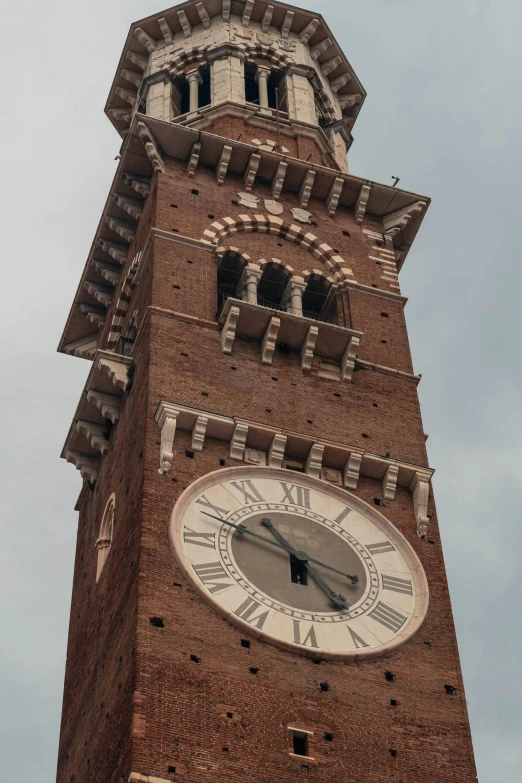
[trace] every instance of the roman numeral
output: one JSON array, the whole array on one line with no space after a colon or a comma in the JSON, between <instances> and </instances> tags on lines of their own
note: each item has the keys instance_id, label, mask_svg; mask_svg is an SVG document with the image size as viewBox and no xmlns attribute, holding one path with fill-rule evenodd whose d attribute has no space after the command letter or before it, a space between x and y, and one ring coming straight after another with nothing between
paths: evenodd
<instances>
[{"instance_id":1,"label":"roman numeral","mask_svg":"<svg viewBox=\"0 0 522 783\"><path fill-rule=\"evenodd\" d=\"M347 626L348 630L355 645L355 649L366 648L370 646L357 634L353 630L350 626Z\"/></svg>"},{"instance_id":2,"label":"roman numeral","mask_svg":"<svg viewBox=\"0 0 522 783\"><path fill-rule=\"evenodd\" d=\"M292 504L298 505L310 509L310 490L296 485L280 482L283 490L285 494L281 502L284 503L287 501Z\"/></svg>"},{"instance_id":3,"label":"roman numeral","mask_svg":"<svg viewBox=\"0 0 522 783\"><path fill-rule=\"evenodd\" d=\"M314 648L318 648L317 640L316 638L315 629L313 625L311 625L303 641L301 641L302 637L300 625L300 622L294 619L293 621L294 637L294 642L303 646L309 646Z\"/></svg>"},{"instance_id":4,"label":"roman numeral","mask_svg":"<svg viewBox=\"0 0 522 783\"><path fill-rule=\"evenodd\" d=\"M229 578L227 573L218 561L218 562L197 565L193 565L195 572L203 583L212 594L220 593L232 586L231 582L222 583L222 580L225 580Z\"/></svg>"},{"instance_id":5,"label":"roman numeral","mask_svg":"<svg viewBox=\"0 0 522 783\"><path fill-rule=\"evenodd\" d=\"M394 609L383 603L380 601L376 608L367 617L371 617L378 622L395 633L402 627L407 618Z\"/></svg>"},{"instance_id":6,"label":"roman numeral","mask_svg":"<svg viewBox=\"0 0 522 783\"><path fill-rule=\"evenodd\" d=\"M412 584L410 580L405 580L382 574L381 576L383 589L405 594L413 595Z\"/></svg>"},{"instance_id":7,"label":"roman numeral","mask_svg":"<svg viewBox=\"0 0 522 783\"><path fill-rule=\"evenodd\" d=\"M336 524L341 524L347 517L351 512L352 510L348 508L345 507L345 508L335 520Z\"/></svg>"},{"instance_id":8,"label":"roman numeral","mask_svg":"<svg viewBox=\"0 0 522 783\"><path fill-rule=\"evenodd\" d=\"M259 629L262 629L267 618L270 612L267 610L261 614L253 616L261 607L257 602L250 598L247 598L241 606L235 611L235 615L255 626Z\"/></svg>"},{"instance_id":9,"label":"roman numeral","mask_svg":"<svg viewBox=\"0 0 522 783\"><path fill-rule=\"evenodd\" d=\"M194 544L202 547L214 549L216 548L215 539L215 533L206 533L196 532L187 527L188 528L184 528L184 544Z\"/></svg>"},{"instance_id":10,"label":"roman numeral","mask_svg":"<svg viewBox=\"0 0 522 783\"><path fill-rule=\"evenodd\" d=\"M396 551L394 547L390 544L392 543L386 541L378 544L366 545L366 549L373 555L389 552Z\"/></svg>"},{"instance_id":11,"label":"roman numeral","mask_svg":"<svg viewBox=\"0 0 522 783\"><path fill-rule=\"evenodd\" d=\"M245 481L231 482L232 486L233 486L243 495L245 504L251 503L260 502L264 500L257 490L250 479Z\"/></svg>"},{"instance_id":12,"label":"roman numeral","mask_svg":"<svg viewBox=\"0 0 522 783\"><path fill-rule=\"evenodd\" d=\"M195 503L200 504L207 508L212 509L215 513L217 515L221 517L225 516L228 512L227 510L220 507L211 503L203 494Z\"/></svg>"}]
</instances>

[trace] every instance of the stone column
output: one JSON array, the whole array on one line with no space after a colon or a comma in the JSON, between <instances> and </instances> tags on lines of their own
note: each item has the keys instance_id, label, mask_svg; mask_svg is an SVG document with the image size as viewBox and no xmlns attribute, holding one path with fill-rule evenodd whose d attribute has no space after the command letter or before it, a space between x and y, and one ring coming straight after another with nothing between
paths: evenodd
<instances>
[{"instance_id":1,"label":"stone column","mask_svg":"<svg viewBox=\"0 0 522 783\"><path fill-rule=\"evenodd\" d=\"M284 296L287 311L298 316L303 316L303 295L307 285L302 279L291 278Z\"/></svg>"},{"instance_id":2,"label":"stone column","mask_svg":"<svg viewBox=\"0 0 522 783\"><path fill-rule=\"evenodd\" d=\"M189 82L190 92L190 98L189 109L190 113L197 112L199 107L199 85L203 82L198 69L197 69L186 74L187 81Z\"/></svg>"},{"instance_id":3,"label":"stone column","mask_svg":"<svg viewBox=\"0 0 522 783\"><path fill-rule=\"evenodd\" d=\"M241 298L248 303L257 304L257 291L260 280L262 276L262 269L257 265L252 264L245 267L240 285L241 293Z\"/></svg>"},{"instance_id":4,"label":"stone column","mask_svg":"<svg viewBox=\"0 0 522 783\"><path fill-rule=\"evenodd\" d=\"M270 70L262 67L258 67L257 72L255 77L259 87L259 93L260 107L265 109L269 109L268 90L268 79L270 75Z\"/></svg>"}]
</instances>

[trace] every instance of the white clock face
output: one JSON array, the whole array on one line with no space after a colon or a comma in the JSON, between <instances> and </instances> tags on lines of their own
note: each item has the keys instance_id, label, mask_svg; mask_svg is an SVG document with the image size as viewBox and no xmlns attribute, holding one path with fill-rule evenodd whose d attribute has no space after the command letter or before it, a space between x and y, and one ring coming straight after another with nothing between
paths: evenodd
<instances>
[{"instance_id":1,"label":"white clock face","mask_svg":"<svg viewBox=\"0 0 522 783\"><path fill-rule=\"evenodd\" d=\"M381 514L351 494L303 474L267 468L236 467L212 473L195 482L183 494L174 508L170 525L171 543L184 572L202 596L232 623L270 643L306 655L347 660L373 657L389 652L409 639L422 624L428 607L428 587L420 561L402 535Z\"/></svg>"}]
</instances>

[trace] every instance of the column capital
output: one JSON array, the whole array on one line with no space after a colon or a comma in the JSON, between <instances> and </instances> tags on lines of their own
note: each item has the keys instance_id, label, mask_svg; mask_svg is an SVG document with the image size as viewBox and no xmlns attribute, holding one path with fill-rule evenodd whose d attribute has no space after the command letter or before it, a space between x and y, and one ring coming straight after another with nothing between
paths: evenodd
<instances>
[{"instance_id":1,"label":"column capital","mask_svg":"<svg viewBox=\"0 0 522 783\"><path fill-rule=\"evenodd\" d=\"M189 84L195 81L198 85L202 84L203 80L199 72L199 68L195 68L195 69L184 74Z\"/></svg>"},{"instance_id":2,"label":"column capital","mask_svg":"<svg viewBox=\"0 0 522 783\"><path fill-rule=\"evenodd\" d=\"M268 79L271 73L271 69L263 66L257 66L257 70L255 76L256 81L259 81L260 78L264 78Z\"/></svg>"}]
</instances>

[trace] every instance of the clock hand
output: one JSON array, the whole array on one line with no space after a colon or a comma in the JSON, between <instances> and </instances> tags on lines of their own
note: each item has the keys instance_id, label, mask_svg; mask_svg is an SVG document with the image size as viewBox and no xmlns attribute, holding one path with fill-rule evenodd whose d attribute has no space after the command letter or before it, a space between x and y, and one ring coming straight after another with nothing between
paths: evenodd
<instances>
[{"instance_id":1,"label":"clock hand","mask_svg":"<svg viewBox=\"0 0 522 783\"><path fill-rule=\"evenodd\" d=\"M349 610L349 606L343 596L339 595L333 591L325 581L309 563L309 559L306 553L297 550L289 544L289 543L276 529L270 519L262 519L261 524L269 529L287 551L303 563L308 572L325 591L329 596L333 604L339 609Z\"/></svg>"},{"instance_id":2,"label":"clock hand","mask_svg":"<svg viewBox=\"0 0 522 783\"><path fill-rule=\"evenodd\" d=\"M201 511L201 513L235 529L240 534L246 534L284 551L288 551L286 547L279 544L265 537L251 531L243 525L236 525L236 524L214 515L207 512ZM356 576L349 575L316 559L307 556L308 562L318 565L326 569L336 573L348 579L355 585L359 582L359 578Z\"/></svg>"}]
</instances>

